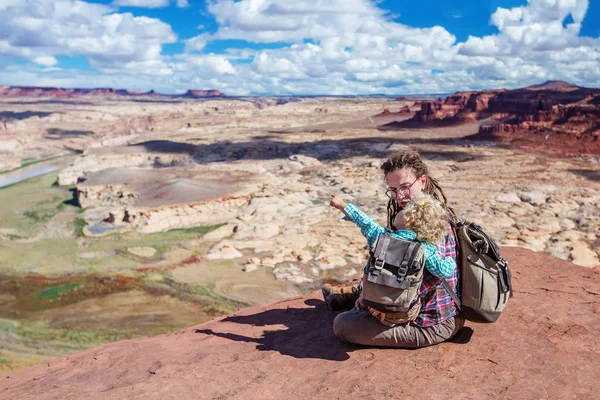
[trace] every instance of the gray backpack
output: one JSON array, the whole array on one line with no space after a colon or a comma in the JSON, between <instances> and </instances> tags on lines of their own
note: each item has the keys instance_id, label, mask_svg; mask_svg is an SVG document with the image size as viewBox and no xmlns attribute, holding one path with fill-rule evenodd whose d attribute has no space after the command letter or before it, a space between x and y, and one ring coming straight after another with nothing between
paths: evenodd
<instances>
[{"instance_id":1,"label":"gray backpack","mask_svg":"<svg viewBox=\"0 0 600 400\"><path fill-rule=\"evenodd\" d=\"M512 294L511 272L508 268L508 262L500 256L499 246L485 233L481 227L474 223L469 223L463 220L453 226L457 243L457 260L460 266L461 282L461 298L451 289L447 281L443 280L442 284L459 308L462 315L468 320L475 322L496 322Z\"/></svg>"},{"instance_id":2,"label":"gray backpack","mask_svg":"<svg viewBox=\"0 0 600 400\"><path fill-rule=\"evenodd\" d=\"M399 239L383 233L378 238L370 257L365 267L362 282L362 296L365 305L392 317L396 320L411 321L415 319L420 310L420 302L413 303L415 299L423 278L424 262L424 247L418 242Z\"/></svg>"}]
</instances>

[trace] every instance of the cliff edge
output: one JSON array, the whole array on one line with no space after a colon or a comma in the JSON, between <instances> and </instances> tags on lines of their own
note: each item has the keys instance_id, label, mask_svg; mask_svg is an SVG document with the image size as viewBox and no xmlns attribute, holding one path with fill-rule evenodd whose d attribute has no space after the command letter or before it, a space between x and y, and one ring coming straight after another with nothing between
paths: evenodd
<instances>
[{"instance_id":1,"label":"cliff edge","mask_svg":"<svg viewBox=\"0 0 600 400\"><path fill-rule=\"evenodd\" d=\"M429 348L410 350L368 348L344 344L333 335L332 324L335 315L327 310L318 292L279 303L242 309L235 314L194 327L156 337L112 343L61 358L17 373L0 381L0 399L140 399L231 398L235 399L376 398L484 399L491 398L537 399L542 398L594 398L600 391L598 368L600 361L600 272L521 248L502 248L503 256L508 259L513 273L514 297L497 323L488 325L469 323L453 341Z\"/></svg>"}]
</instances>

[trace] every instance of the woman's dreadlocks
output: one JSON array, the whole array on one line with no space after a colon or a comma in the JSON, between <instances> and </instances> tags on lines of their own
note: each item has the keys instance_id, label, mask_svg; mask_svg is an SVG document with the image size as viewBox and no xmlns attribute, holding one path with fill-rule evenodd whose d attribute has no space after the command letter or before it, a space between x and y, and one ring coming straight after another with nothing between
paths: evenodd
<instances>
[{"instance_id":1,"label":"woman's dreadlocks","mask_svg":"<svg viewBox=\"0 0 600 400\"><path fill-rule=\"evenodd\" d=\"M457 221L456 215L453 209L447 206L447 199L437 180L429 176L427 167L416 150L402 153L394 153L380 166L385 176L393 171L405 168L410 168L416 176L414 177L426 176L426 183L423 191L432 196L443 204L447 210L452 221ZM400 209L400 208L394 199L390 199L387 206L388 227L393 230L396 230L393 222Z\"/></svg>"}]
</instances>

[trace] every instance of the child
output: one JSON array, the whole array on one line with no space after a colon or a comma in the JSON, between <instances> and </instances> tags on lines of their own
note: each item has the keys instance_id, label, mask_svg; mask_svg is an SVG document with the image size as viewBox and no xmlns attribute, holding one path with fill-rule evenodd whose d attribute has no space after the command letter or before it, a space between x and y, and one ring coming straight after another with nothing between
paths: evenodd
<instances>
[{"instance_id":1,"label":"child","mask_svg":"<svg viewBox=\"0 0 600 400\"><path fill-rule=\"evenodd\" d=\"M447 212L441 204L431 196L421 192L412 199L401 212L397 214L393 222L393 227L397 229L392 231L379 225L352 204L348 204L338 196L332 196L330 205L345 213L346 219L353 222L360 228L363 235L366 239L371 250L380 234L387 233L394 237L405 240L418 240L423 245L425 252L425 268L434 275L440 277L448 277L456 267L456 263L453 257L441 258L438 253L435 244L441 243L448 228ZM323 290L324 296L329 307L333 310L340 309L342 303L352 295L355 299L361 288L343 288L337 291L329 285L324 285ZM384 323L385 315L374 310L370 310L380 321ZM359 298L356 304L357 308L365 308Z\"/></svg>"}]
</instances>

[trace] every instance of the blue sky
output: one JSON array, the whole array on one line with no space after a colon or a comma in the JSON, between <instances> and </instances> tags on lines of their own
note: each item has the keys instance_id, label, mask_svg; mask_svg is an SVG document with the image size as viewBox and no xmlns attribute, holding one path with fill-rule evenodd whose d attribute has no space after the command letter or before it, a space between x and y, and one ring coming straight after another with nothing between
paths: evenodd
<instances>
[{"instance_id":1,"label":"blue sky","mask_svg":"<svg viewBox=\"0 0 600 400\"><path fill-rule=\"evenodd\" d=\"M551 79L562 79L586 86L596 86L600 80L600 2L584 0L423 0L417 2L397 0L92 0L4 0L0 5L0 18L7 23L0 27L0 84L76 87L112 86L174 93L190 89L217 89L229 94L391 94L444 93L460 90L523 86Z\"/></svg>"}]
</instances>

